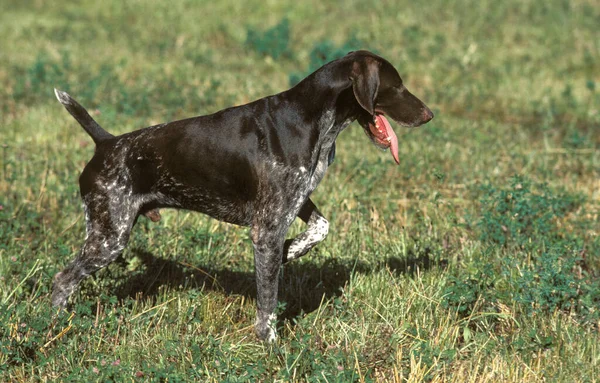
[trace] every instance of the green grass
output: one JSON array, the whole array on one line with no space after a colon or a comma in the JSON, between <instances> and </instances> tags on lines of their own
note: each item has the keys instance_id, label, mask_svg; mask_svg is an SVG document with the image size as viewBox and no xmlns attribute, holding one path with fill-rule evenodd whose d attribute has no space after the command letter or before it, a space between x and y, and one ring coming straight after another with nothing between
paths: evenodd
<instances>
[{"instance_id":1,"label":"green grass","mask_svg":"<svg viewBox=\"0 0 600 383\"><path fill-rule=\"evenodd\" d=\"M599 5L593 1L434 1L418 5L408 2L357 2L343 7L332 1L232 2L4 1L0 23L0 381L355 381L592 382L600 377L600 218L600 64ZM330 236L307 256L284 267L281 274L279 342L272 347L256 341L253 331L255 300L252 253L247 230L184 211L165 211L158 225L141 218L121 259L84 282L74 298L74 314L53 320L49 297L52 277L75 256L85 235L77 184L78 175L93 152L93 142L53 97L53 86L70 92L113 134L169 120L212 112L282 91L322 61L359 47L379 52L397 67L409 89L431 106L437 117L422 128L408 131L397 127L401 164L396 166L388 153L377 151L355 123L339 136L336 161L312 198L331 222ZM296 222L290 235L304 229Z\"/></svg>"}]
</instances>

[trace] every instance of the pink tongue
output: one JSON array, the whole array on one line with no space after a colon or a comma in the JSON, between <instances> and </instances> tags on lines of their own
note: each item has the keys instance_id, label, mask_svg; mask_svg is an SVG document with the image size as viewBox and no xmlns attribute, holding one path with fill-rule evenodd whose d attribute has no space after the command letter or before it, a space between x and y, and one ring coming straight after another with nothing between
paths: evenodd
<instances>
[{"instance_id":1,"label":"pink tongue","mask_svg":"<svg viewBox=\"0 0 600 383\"><path fill-rule=\"evenodd\" d=\"M390 150L393 157L396 163L399 164L398 149L398 141L397 137L390 124L384 115L379 114L375 116L378 119L379 125L385 127L386 135L391 138L390 145Z\"/></svg>"}]
</instances>

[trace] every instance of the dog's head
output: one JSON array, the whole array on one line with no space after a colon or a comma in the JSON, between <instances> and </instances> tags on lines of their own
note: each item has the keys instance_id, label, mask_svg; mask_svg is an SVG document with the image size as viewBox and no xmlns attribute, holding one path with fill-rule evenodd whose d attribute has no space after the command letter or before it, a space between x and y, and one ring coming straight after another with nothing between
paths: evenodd
<instances>
[{"instance_id":1,"label":"dog's head","mask_svg":"<svg viewBox=\"0 0 600 383\"><path fill-rule=\"evenodd\" d=\"M354 95L358 103L362 108L357 119L375 145L384 149L390 148L395 161L399 164L398 151L398 140L386 117L390 117L400 125L408 127L417 127L433 119L433 113L425 104L407 90L395 68L386 60L367 51L350 52L346 57L351 60L351 72L349 78L351 82Z\"/></svg>"}]
</instances>

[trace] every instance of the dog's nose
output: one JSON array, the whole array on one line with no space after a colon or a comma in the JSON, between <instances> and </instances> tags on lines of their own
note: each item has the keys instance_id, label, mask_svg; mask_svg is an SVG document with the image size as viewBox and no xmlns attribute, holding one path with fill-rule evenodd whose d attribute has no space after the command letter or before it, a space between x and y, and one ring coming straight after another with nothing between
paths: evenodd
<instances>
[{"instance_id":1,"label":"dog's nose","mask_svg":"<svg viewBox=\"0 0 600 383\"><path fill-rule=\"evenodd\" d=\"M425 107L422 112L423 123L426 123L431 120L434 116L432 112L429 108Z\"/></svg>"}]
</instances>

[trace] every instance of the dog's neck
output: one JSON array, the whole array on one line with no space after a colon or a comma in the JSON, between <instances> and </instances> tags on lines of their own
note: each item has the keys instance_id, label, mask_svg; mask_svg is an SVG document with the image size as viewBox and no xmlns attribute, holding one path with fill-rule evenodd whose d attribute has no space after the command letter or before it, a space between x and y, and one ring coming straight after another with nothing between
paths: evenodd
<instances>
[{"instance_id":1,"label":"dog's neck","mask_svg":"<svg viewBox=\"0 0 600 383\"><path fill-rule=\"evenodd\" d=\"M344 76L345 68L338 68L345 63L335 62L321 68L293 88L288 91L289 96L288 100L294 100L294 107L304 116L306 121L315 121L316 123L305 127L318 137L312 151L311 166L313 170L313 177L311 181L311 186L313 190L323 177L326 170L333 160L335 153L335 142L339 134L351 123L357 119L362 109L356 100L352 88L352 84L348 76Z\"/></svg>"},{"instance_id":2,"label":"dog's neck","mask_svg":"<svg viewBox=\"0 0 600 383\"><path fill-rule=\"evenodd\" d=\"M350 77L351 63L341 59L324 66L310 75L294 87L287 91L291 95L290 99L297 100L303 100L303 102L295 102L296 108L306 116L320 116L315 120L318 121L319 137L324 138L330 135L336 136L352 122L358 118L359 114L363 112L353 93Z\"/></svg>"}]
</instances>

